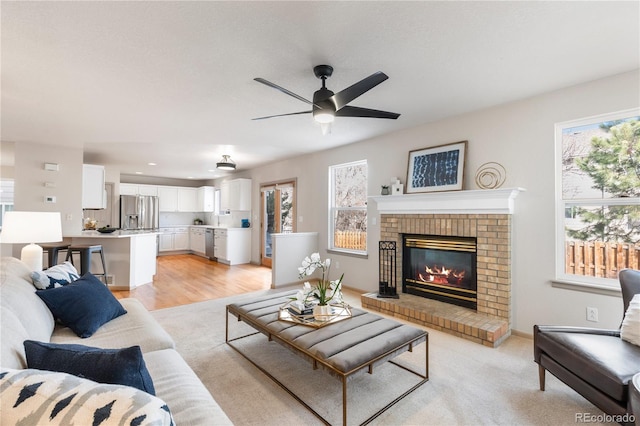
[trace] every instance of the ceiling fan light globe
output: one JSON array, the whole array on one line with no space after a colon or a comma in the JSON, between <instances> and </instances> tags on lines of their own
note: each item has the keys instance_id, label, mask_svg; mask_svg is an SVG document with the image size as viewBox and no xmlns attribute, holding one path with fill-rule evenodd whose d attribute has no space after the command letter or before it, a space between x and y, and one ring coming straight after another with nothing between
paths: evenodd
<instances>
[{"instance_id":1,"label":"ceiling fan light globe","mask_svg":"<svg viewBox=\"0 0 640 426\"><path fill-rule=\"evenodd\" d=\"M315 121L322 124L331 123L334 121L335 117L334 113L330 111L326 111L323 110L319 111L314 111L313 117L314 116Z\"/></svg>"}]
</instances>

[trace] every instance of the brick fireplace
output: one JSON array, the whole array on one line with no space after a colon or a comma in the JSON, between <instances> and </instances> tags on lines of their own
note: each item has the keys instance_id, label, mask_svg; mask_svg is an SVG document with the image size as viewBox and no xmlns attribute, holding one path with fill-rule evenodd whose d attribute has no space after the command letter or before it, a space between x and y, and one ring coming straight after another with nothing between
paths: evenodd
<instances>
[{"instance_id":1,"label":"brick fireplace","mask_svg":"<svg viewBox=\"0 0 640 426\"><path fill-rule=\"evenodd\" d=\"M475 310L400 292L400 299L378 298L376 292L362 295L362 307L385 313L465 338L487 346L496 347L511 334L511 262L512 218L515 198L522 189L481 190L423 194L412 194L393 196L369 197L376 202L380 218L380 241L394 241L401 247L404 235L433 235L447 237L474 237L477 242L477 309ZM396 282L402 282L402 249L397 252L396 272Z\"/></svg>"}]
</instances>

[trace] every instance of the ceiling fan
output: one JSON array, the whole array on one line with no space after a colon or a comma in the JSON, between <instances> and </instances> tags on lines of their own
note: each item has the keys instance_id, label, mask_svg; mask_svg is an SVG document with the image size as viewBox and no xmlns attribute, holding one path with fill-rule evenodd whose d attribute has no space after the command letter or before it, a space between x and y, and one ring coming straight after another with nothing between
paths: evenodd
<instances>
[{"instance_id":1,"label":"ceiling fan","mask_svg":"<svg viewBox=\"0 0 640 426\"><path fill-rule=\"evenodd\" d=\"M352 106L346 104L388 79L387 75L382 72L377 72L363 79L349 87L337 93L326 88L326 79L332 75L333 67L326 65L318 65L313 68L316 77L322 80L322 87L313 94L313 102L284 88L262 78L255 78L254 80L273 88L313 106L312 110L254 118L253 120L260 120L277 117L312 113L315 121L321 124L327 124L333 122L336 116L341 117L364 117L375 118L396 119L401 115L396 113Z\"/></svg>"}]
</instances>

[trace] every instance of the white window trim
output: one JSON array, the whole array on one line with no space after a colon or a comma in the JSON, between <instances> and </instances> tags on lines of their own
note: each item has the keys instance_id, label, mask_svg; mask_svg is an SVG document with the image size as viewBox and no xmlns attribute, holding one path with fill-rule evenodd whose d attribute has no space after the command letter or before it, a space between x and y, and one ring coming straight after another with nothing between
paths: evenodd
<instances>
[{"instance_id":1,"label":"white window trim","mask_svg":"<svg viewBox=\"0 0 640 426\"><path fill-rule=\"evenodd\" d=\"M357 256L367 256L368 252L368 242L366 250L359 250L339 248L334 246L334 210L338 208L333 205L333 200L335 199L335 195L333 177L333 169L364 164L367 166L367 182L368 180L368 163L366 159L337 164L329 166L328 173L329 193L328 208L328 251L331 252ZM368 216L367 205L363 207L347 207L339 208L341 210L364 210L367 216L367 222L368 220ZM369 241L368 234L367 235L367 242Z\"/></svg>"},{"instance_id":2,"label":"white window trim","mask_svg":"<svg viewBox=\"0 0 640 426\"><path fill-rule=\"evenodd\" d=\"M555 203L556 209L555 214L556 230L555 235L556 239L555 248L555 278L552 282L563 288L578 288L583 287L587 291L602 291L613 290L619 293L620 286L617 279L604 278L567 274L564 269L565 255L565 241L564 216L566 206L575 205L640 205L640 198L583 199L575 199L564 201L562 195L562 154L562 129L569 127L574 127L601 122L611 121L636 115L640 115L640 107L626 110L557 123L555 125L555 157L554 161L555 171Z\"/></svg>"}]
</instances>

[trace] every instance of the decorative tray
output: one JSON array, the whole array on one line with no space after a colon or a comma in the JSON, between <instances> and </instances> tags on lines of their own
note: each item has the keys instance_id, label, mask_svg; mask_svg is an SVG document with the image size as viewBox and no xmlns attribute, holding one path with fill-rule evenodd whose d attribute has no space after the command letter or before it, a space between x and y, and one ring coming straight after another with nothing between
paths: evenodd
<instances>
[{"instance_id":1,"label":"decorative tray","mask_svg":"<svg viewBox=\"0 0 640 426\"><path fill-rule=\"evenodd\" d=\"M350 318L352 315L350 306L344 303L338 304L333 304L329 305L331 309L331 313L325 316L326 320L319 320L315 318L313 314L297 314L289 308L292 302L288 302L279 308L279 320L285 321L308 326L319 328Z\"/></svg>"}]
</instances>

